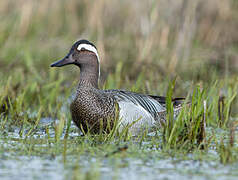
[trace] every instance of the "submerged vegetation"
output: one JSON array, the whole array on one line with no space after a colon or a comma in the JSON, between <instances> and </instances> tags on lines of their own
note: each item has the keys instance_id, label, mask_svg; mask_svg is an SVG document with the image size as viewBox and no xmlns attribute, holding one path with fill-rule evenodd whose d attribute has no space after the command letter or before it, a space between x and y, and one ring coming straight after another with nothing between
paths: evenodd
<instances>
[{"instance_id":1,"label":"submerged vegetation","mask_svg":"<svg viewBox=\"0 0 238 180\"><path fill-rule=\"evenodd\" d=\"M222 177L237 178L238 148L237 144L238 108L237 94L238 90L238 38L237 34L238 20L238 3L234 0L221 1L215 0L208 1L202 0L190 1L180 0L172 3L166 0L158 1L135 2L119 1L93 1L62 0L26 1L0 0L0 151L0 177L8 179L19 177L26 178L32 177L39 178L103 179L107 177L114 178L161 178L174 179L174 176L183 179L193 176L209 178ZM167 96L166 103L167 109L167 121L152 133L146 130L136 137L130 135L129 127L120 132L115 128L108 134L101 133L97 135L88 134L84 135L72 124L69 109L69 105L78 82L78 68L69 65L63 69L50 69L49 65L54 61L61 58L68 50L73 42L80 38L84 38L94 41L97 46L101 60L101 89L125 89L145 93ZM173 107L171 101L172 97L185 97L186 99L180 114L174 120Z\"/></svg>"}]
</instances>

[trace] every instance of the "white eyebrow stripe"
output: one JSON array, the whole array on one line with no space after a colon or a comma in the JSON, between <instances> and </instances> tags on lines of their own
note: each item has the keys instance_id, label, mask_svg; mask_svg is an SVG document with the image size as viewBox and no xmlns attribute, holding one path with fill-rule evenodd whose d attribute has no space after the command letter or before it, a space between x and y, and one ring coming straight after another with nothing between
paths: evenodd
<instances>
[{"instance_id":1,"label":"white eyebrow stripe","mask_svg":"<svg viewBox=\"0 0 238 180\"><path fill-rule=\"evenodd\" d=\"M79 52L82 48L86 48L85 49L92 52L96 54L98 61L99 63L100 61L99 56L97 51L95 47L89 44L80 44L79 46L78 44L77 50L79 50Z\"/></svg>"}]
</instances>

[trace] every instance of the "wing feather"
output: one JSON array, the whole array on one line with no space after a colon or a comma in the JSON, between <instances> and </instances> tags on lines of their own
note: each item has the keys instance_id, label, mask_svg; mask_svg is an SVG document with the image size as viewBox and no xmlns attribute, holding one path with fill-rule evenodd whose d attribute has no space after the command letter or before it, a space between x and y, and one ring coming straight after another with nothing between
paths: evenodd
<instances>
[{"instance_id":1,"label":"wing feather","mask_svg":"<svg viewBox=\"0 0 238 180\"><path fill-rule=\"evenodd\" d=\"M118 101L123 101L128 102L128 101L132 102L136 105L140 106L146 110L148 112L156 119L160 118L158 117L160 112L165 111L165 105L162 103L165 103L165 101L160 102L155 98L154 98L151 96L143 94L137 93L121 90L105 90L104 92L112 94ZM156 96L157 98L159 97L157 96Z\"/></svg>"}]
</instances>

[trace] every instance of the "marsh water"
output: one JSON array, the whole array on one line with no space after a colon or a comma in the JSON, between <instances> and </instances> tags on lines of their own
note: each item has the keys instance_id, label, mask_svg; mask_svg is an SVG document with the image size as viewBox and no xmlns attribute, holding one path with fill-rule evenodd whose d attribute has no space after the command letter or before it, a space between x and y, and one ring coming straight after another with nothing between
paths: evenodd
<instances>
[{"instance_id":1,"label":"marsh water","mask_svg":"<svg viewBox=\"0 0 238 180\"><path fill-rule=\"evenodd\" d=\"M215 145L205 152L196 152L185 154L181 153L177 155L172 152L165 152L153 146L153 143L145 140L140 144L133 141L116 144L112 143L108 145L91 145L86 138L81 136L76 127L72 123L67 142L64 141L64 132L62 135L59 143L50 142L50 139L55 137L52 120L51 118L43 118L40 123L42 127L37 129L29 139L24 137L28 130L25 130L21 137L19 134L20 129L16 127L11 129L7 134L1 131L0 142L1 146L0 159L0 179L7 179L11 180L16 179L88 179L130 179L134 180L143 179L231 179L237 179L238 175L238 163L225 165L221 164L216 150ZM124 151L113 154L114 150L126 144L128 149ZM224 135L223 130L216 130L216 136ZM46 133L44 126L49 126L49 132ZM67 148L65 153L65 143ZM82 141L79 139L86 139Z\"/></svg>"}]
</instances>

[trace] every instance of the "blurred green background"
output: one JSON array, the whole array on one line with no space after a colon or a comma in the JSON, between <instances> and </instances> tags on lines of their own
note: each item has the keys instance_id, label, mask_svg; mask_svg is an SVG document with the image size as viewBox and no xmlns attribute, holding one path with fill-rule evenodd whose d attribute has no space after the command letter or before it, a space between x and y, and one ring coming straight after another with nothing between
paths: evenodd
<instances>
[{"instance_id":1,"label":"blurred green background","mask_svg":"<svg viewBox=\"0 0 238 180\"><path fill-rule=\"evenodd\" d=\"M135 179L195 179L222 179L237 179L237 150L238 100L237 96L238 84L238 0L139 0L135 1L115 0L0 0L0 178L11 179L51 179L58 179L61 175L68 179L97 179L105 177L110 179L127 179L131 177ZM90 40L97 46L101 62L101 77L100 88L107 89L123 89L158 95L172 94L167 92L169 85L176 77L176 82L173 97L187 97L191 104L191 108L183 109L177 121L170 121L154 135L148 135L146 131L140 136L128 140L123 134L114 139L115 131L113 136L79 136L78 128L71 126L71 115L69 111L70 97L75 90L79 79L79 69L75 66L68 66L61 68L50 68L50 64L66 55L74 42L81 38ZM128 143L128 150L122 153L119 146Z\"/></svg>"},{"instance_id":2,"label":"blurred green background","mask_svg":"<svg viewBox=\"0 0 238 180\"><path fill-rule=\"evenodd\" d=\"M237 82L238 64L238 1L234 0L182 0L170 1L166 0L130 1L102 0L98 1L88 0L17 0L0 0L0 82L3 88L11 76L11 86L14 92L22 91L28 84L36 83L38 91L44 85L61 77L65 84L77 83L79 74L77 67L70 66L60 69L52 69L48 66L53 62L65 56L73 43L77 40L82 38L90 40L97 46L101 60L101 87L130 89L155 94L165 95L169 80L177 76L175 95L180 96L186 96L188 88L192 83L198 83L202 86L223 79L227 84ZM49 74L54 70L54 75Z\"/></svg>"}]
</instances>

